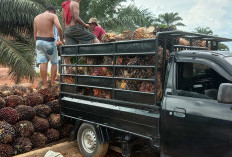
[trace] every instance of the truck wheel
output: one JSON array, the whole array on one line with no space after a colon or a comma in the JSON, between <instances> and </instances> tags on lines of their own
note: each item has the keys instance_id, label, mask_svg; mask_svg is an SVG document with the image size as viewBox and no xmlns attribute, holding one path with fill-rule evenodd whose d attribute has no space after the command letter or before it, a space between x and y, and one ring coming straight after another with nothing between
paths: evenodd
<instances>
[{"instance_id":1,"label":"truck wheel","mask_svg":"<svg viewBox=\"0 0 232 157\"><path fill-rule=\"evenodd\" d=\"M87 123L83 123L80 127L78 131L77 137L77 141L79 149L81 153L84 157L104 157L106 154L108 150L108 143L104 143L100 144L99 139L99 138L96 133L96 131L93 125Z\"/></svg>"}]
</instances>

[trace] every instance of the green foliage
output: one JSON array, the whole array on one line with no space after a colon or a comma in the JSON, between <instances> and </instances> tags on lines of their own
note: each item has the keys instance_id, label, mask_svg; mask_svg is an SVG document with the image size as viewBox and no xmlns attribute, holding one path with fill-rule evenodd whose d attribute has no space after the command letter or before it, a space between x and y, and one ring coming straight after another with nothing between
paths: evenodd
<instances>
[{"instance_id":1,"label":"green foliage","mask_svg":"<svg viewBox=\"0 0 232 157\"><path fill-rule=\"evenodd\" d=\"M212 30L208 27L198 27L194 29L194 33L197 33L209 35L214 35ZM218 49L222 51L229 51L229 47L226 45L222 43L219 43L219 45Z\"/></svg>"},{"instance_id":2,"label":"green foliage","mask_svg":"<svg viewBox=\"0 0 232 157\"><path fill-rule=\"evenodd\" d=\"M208 27L198 27L194 29L194 32L197 33L211 35L213 35L213 31Z\"/></svg>"},{"instance_id":3,"label":"green foliage","mask_svg":"<svg viewBox=\"0 0 232 157\"><path fill-rule=\"evenodd\" d=\"M120 7L120 3L123 2L128 1L126 0L82 0L80 6L80 11L81 9L80 16L84 21L88 21L90 17L95 17L100 21L105 21L105 19L112 18L113 18L115 14L117 14L118 7Z\"/></svg>"},{"instance_id":4,"label":"green foliage","mask_svg":"<svg viewBox=\"0 0 232 157\"><path fill-rule=\"evenodd\" d=\"M16 29L20 31L30 30L33 28L33 24L32 22L35 16L39 13L41 8L40 9L39 5L28 0L1 0L0 7L0 21L1 25L10 29Z\"/></svg>"},{"instance_id":5,"label":"green foliage","mask_svg":"<svg viewBox=\"0 0 232 157\"><path fill-rule=\"evenodd\" d=\"M146 9L140 9L133 5L129 5L128 7L122 8L119 9L117 14L112 18L105 19L105 21L103 21L102 20L101 25L109 31L122 32L120 31L127 30L133 30L138 27L148 27L152 25L154 21L154 18L152 14Z\"/></svg>"},{"instance_id":6,"label":"green foliage","mask_svg":"<svg viewBox=\"0 0 232 157\"><path fill-rule=\"evenodd\" d=\"M36 1L28 0L1 0L0 7L0 21L1 25L0 30L0 64L1 64L10 68L9 74L14 78L17 83L23 78L29 79L33 81L35 74L33 66L34 58L35 56L33 38L32 40L33 28L33 20L35 16L41 12L43 8L42 3L37 3Z\"/></svg>"},{"instance_id":7,"label":"green foliage","mask_svg":"<svg viewBox=\"0 0 232 157\"><path fill-rule=\"evenodd\" d=\"M186 26L181 22L179 22L183 20L176 11L175 13L171 12L171 13L167 13L161 14L157 17L159 18L156 18L156 22L160 25L175 26Z\"/></svg>"},{"instance_id":8,"label":"green foliage","mask_svg":"<svg viewBox=\"0 0 232 157\"><path fill-rule=\"evenodd\" d=\"M229 47L227 45L220 43L219 44L219 50L224 51L230 51Z\"/></svg>"},{"instance_id":9,"label":"green foliage","mask_svg":"<svg viewBox=\"0 0 232 157\"><path fill-rule=\"evenodd\" d=\"M27 78L33 81L35 74L35 72L33 66L34 54L30 51L33 49L32 45L20 43L20 42L9 40L8 38L1 36L0 37L0 62L1 64L10 68L9 74L11 74L13 79L18 83L23 78Z\"/></svg>"}]
</instances>

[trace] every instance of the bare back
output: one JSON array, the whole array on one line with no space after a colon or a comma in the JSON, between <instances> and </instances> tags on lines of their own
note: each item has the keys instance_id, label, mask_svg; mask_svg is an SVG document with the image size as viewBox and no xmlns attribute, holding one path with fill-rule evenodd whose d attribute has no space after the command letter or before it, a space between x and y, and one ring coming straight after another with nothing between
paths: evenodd
<instances>
[{"instance_id":1,"label":"bare back","mask_svg":"<svg viewBox=\"0 0 232 157\"><path fill-rule=\"evenodd\" d=\"M71 20L68 26L72 26L77 24L79 23L75 20L75 16L79 15L77 16L79 16L80 11L79 7L79 3L75 2L76 1L71 1L70 5L71 19Z\"/></svg>"},{"instance_id":2,"label":"bare back","mask_svg":"<svg viewBox=\"0 0 232 157\"><path fill-rule=\"evenodd\" d=\"M41 14L39 14L39 15L35 17L34 22L34 27L36 27L36 32L35 32L36 34L34 35L41 37L54 37L54 29L53 31L54 24L54 20L56 16L56 15L51 13L45 12Z\"/></svg>"}]
</instances>

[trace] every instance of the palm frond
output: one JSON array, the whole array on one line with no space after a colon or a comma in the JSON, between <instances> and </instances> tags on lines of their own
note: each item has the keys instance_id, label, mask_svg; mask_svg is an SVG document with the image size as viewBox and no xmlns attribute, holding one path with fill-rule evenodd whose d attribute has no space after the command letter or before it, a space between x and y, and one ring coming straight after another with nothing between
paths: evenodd
<instances>
[{"instance_id":1,"label":"palm frond","mask_svg":"<svg viewBox=\"0 0 232 157\"><path fill-rule=\"evenodd\" d=\"M33 49L34 49L32 45L25 44L10 40L4 37L0 36L0 63L5 66L9 67L10 69L9 73L12 77L17 83L21 81L22 78L26 78L31 80L29 81L33 81L36 73L33 67L34 55Z\"/></svg>"},{"instance_id":2,"label":"palm frond","mask_svg":"<svg viewBox=\"0 0 232 157\"><path fill-rule=\"evenodd\" d=\"M154 16L146 9L137 8L136 6L132 5L129 6L125 8L120 8L117 15L113 18L109 18L104 21L101 22L101 25L109 30L113 31L120 32L124 30L132 30L138 27L147 27L153 24L154 20Z\"/></svg>"},{"instance_id":3,"label":"palm frond","mask_svg":"<svg viewBox=\"0 0 232 157\"><path fill-rule=\"evenodd\" d=\"M0 10L0 23L6 27L7 27L10 29L15 28L13 29L23 30L28 29L32 30L33 28L33 20L36 15L40 13L41 8L37 4L27 0L1 0Z\"/></svg>"},{"instance_id":4,"label":"palm frond","mask_svg":"<svg viewBox=\"0 0 232 157\"><path fill-rule=\"evenodd\" d=\"M176 26L184 26L186 25L180 22L173 24Z\"/></svg>"},{"instance_id":5,"label":"palm frond","mask_svg":"<svg viewBox=\"0 0 232 157\"><path fill-rule=\"evenodd\" d=\"M156 20L155 21L161 25L166 24L164 25L171 26L186 26L182 23L177 21L181 21L183 20L176 11L175 13L172 12L170 13L160 14Z\"/></svg>"}]
</instances>

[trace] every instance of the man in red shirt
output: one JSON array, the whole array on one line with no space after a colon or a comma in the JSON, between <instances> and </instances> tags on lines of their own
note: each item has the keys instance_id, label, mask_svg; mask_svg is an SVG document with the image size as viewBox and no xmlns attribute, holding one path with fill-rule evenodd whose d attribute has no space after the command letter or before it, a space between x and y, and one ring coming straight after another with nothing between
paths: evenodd
<instances>
[{"instance_id":1,"label":"man in red shirt","mask_svg":"<svg viewBox=\"0 0 232 157\"><path fill-rule=\"evenodd\" d=\"M89 28L94 31L94 35L97 37L100 42L102 42L102 37L105 33L106 34L105 30L99 25L96 18L90 18L89 22L88 23L90 27Z\"/></svg>"}]
</instances>

